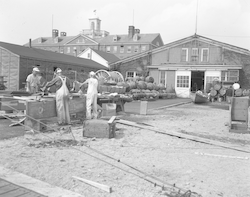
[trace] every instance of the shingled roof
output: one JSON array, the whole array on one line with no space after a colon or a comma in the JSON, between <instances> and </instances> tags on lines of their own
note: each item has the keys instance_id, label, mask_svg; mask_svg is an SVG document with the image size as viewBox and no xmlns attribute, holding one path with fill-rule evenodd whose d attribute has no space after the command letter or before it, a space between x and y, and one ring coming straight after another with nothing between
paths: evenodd
<instances>
[{"instance_id":1,"label":"shingled roof","mask_svg":"<svg viewBox=\"0 0 250 197\"><path fill-rule=\"evenodd\" d=\"M106 67L92 60L83 58L80 58L64 54L45 50L34 48L27 47L19 45L12 44L3 42L0 42L0 47L4 48L17 55L23 57L33 58L42 60L53 61L71 64L75 65L79 65L85 67L99 69L107 69Z\"/></svg>"}]
</instances>

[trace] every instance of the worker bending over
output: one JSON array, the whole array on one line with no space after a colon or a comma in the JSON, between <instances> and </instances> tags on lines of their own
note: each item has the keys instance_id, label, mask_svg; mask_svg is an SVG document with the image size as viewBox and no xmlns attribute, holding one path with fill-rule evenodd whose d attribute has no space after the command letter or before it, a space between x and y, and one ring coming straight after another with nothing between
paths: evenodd
<instances>
[{"instance_id":1,"label":"worker bending over","mask_svg":"<svg viewBox=\"0 0 250 197\"><path fill-rule=\"evenodd\" d=\"M26 91L32 93L30 94L34 94L38 92L38 90L40 82L38 74L41 71L36 67L34 67L32 73L28 75L28 76L26 80L27 84L26 87Z\"/></svg>"},{"instance_id":2,"label":"worker bending over","mask_svg":"<svg viewBox=\"0 0 250 197\"><path fill-rule=\"evenodd\" d=\"M97 97L98 89L97 91L98 85L98 81L95 77L95 72L91 71L89 74L89 79L88 79L84 82L80 84L80 87L85 84L88 84L87 94L86 105L86 119L92 119L92 115L91 110L92 108L93 113L93 118L96 119L97 119L98 114L97 113ZM92 104L92 107L91 106Z\"/></svg>"},{"instance_id":3,"label":"worker bending over","mask_svg":"<svg viewBox=\"0 0 250 197\"><path fill-rule=\"evenodd\" d=\"M56 86L56 105L57 109L58 125L63 125L70 124L69 102L69 98L70 80L66 76L62 75L62 70L59 68L57 68L55 72L55 78L53 79L44 86L43 91L45 91L45 89L54 85Z\"/></svg>"}]
</instances>

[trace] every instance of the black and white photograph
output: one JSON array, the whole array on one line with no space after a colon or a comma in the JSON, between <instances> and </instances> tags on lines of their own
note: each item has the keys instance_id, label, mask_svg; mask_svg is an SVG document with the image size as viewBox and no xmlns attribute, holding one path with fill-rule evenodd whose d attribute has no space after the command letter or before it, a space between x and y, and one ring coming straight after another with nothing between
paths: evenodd
<instances>
[{"instance_id":1,"label":"black and white photograph","mask_svg":"<svg viewBox=\"0 0 250 197\"><path fill-rule=\"evenodd\" d=\"M250 197L250 0L245 0L4 0L0 0L0 197Z\"/></svg>"}]
</instances>

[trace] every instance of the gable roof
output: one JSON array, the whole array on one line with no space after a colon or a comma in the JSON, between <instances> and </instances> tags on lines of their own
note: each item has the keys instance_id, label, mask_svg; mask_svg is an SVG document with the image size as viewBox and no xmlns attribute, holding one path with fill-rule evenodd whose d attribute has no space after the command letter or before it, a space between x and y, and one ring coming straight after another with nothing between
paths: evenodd
<instances>
[{"instance_id":1,"label":"gable roof","mask_svg":"<svg viewBox=\"0 0 250 197\"><path fill-rule=\"evenodd\" d=\"M75 57L73 56L55 52L39 49L35 48L31 48L19 45L11 44L10 43L0 42L0 47L1 47L8 50L13 53L22 57L36 58L37 59L43 60L60 62L69 64L73 65L77 65L90 68L101 69L106 69L108 68L92 60L88 59Z\"/></svg>"},{"instance_id":2,"label":"gable roof","mask_svg":"<svg viewBox=\"0 0 250 197\"><path fill-rule=\"evenodd\" d=\"M118 57L111 53L109 53L102 51L94 49L90 49L92 50L98 54L100 56L106 60L110 63L120 60Z\"/></svg>"},{"instance_id":3,"label":"gable roof","mask_svg":"<svg viewBox=\"0 0 250 197\"><path fill-rule=\"evenodd\" d=\"M164 45L160 47L150 50L137 54L133 55L113 63L110 65L115 65L115 64L128 62L147 55L150 53L152 54L163 51L169 48L183 44L191 41L195 39L199 41L214 45L223 47L223 48L240 53L247 55L250 55L250 51L247 49L242 48L232 45L218 41L202 36L198 35L199 34L194 34L194 35L178 40Z\"/></svg>"},{"instance_id":4,"label":"gable roof","mask_svg":"<svg viewBox=\"0 0 250 197\"><path fill-rule=\"evenodd\" d=\"M55 43L54 40L54 38L50 37L40 37L33 40L32 41L32 45L35 46L44 46L48 45L59 46L63 45L68 42L74 38L76 37L74 36L60 36L62 37L57 37L59 40L59 42ZM43 39L43 42L39 43L39 41L38 43L39 39ZM29 42L25 44L23 45L25 46L29 46Z\"/></svg>"},{"instance_id":5,"label":"gable roof","mask_svg":"<svg viewBox=\"0 0 250 197\"><path fill-rule=\"evenodd\" d=\"M95 40L87 36L82 34L77 34L79 35L75 36L71 39L64 43L65 45L68 44L74 40L80 37L82 37L86 39L91 41L92 42L96 44L97 44L99 43Z\"/></svg>"},{"instance_id":6,"label":"gable roof","mask_svg":"<svg viewBox=\"0 0 250 197\"><path fill-rule=\"evenodd\" d=\"M135 43L133 44L140 43L150 43L154 41L160 34L158 33L154 33L150 34L138 34L139 38L137 41L134 41L132 37L131 39L128 35L129 34L119 35L109 35L103 38L100 42L100 44L121 43ZM116 37L118 38L116 42L113 41L113 38Z\"/></svg>"}]
</instances>

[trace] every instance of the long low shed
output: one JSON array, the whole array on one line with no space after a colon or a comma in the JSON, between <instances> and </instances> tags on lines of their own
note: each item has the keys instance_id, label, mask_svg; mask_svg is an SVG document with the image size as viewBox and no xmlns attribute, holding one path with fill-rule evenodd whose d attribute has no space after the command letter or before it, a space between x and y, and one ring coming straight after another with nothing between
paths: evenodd
<instances>
[{"instance_id":1,"label":"long low shed","mask_svg":"<svg viewBox=\"0 0 250 197\"><path fill-rule=\"evenodd\" d=\"M100 64L89 59L80 58L76 57L55 52L48 51L34 48L17 45L8 43L0 42L0 76L4 76L4 80L6 81L5 85L7 88L7 90L14 90L24 89L27 76L31 73L34 66L38 66L41 71L42 71L43 75L46 80L51 80L54 72L57 67L59 67L63 70L64 74L73 80L76 79L79 81L83 81L87 76L90 71L96 71L101 69L106 70L108 68Z\"/></svg>"}]
</instances>

